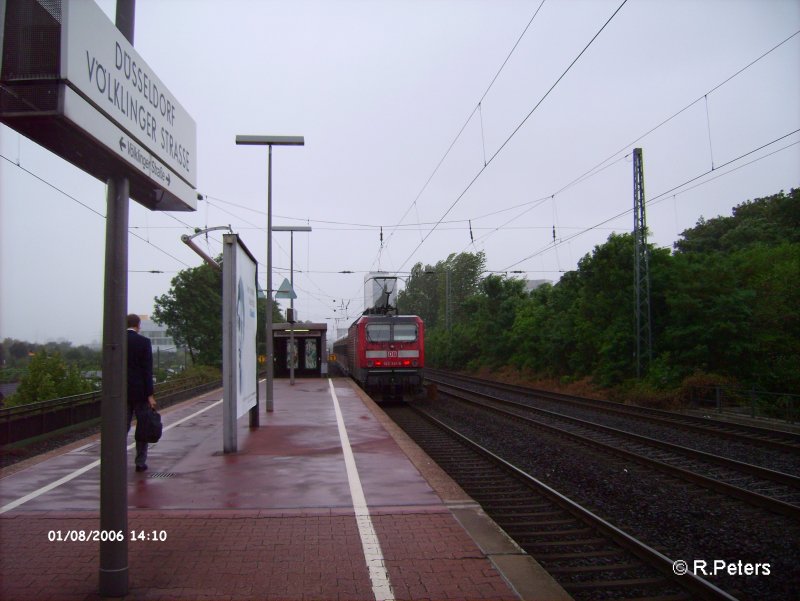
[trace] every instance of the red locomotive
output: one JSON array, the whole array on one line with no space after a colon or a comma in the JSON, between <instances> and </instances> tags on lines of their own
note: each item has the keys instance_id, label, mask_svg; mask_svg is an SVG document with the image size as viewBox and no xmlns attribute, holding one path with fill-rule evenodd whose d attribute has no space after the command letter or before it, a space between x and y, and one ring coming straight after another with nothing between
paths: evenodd
<instances>
[{"instance_id":1,"label":"red locomotive","mask_svg":"<svg viewBox=\"0 0 800 601\"><path fill-rule=\"evenodd\" d=\"M404 394L415 394L422 389L424 362L424 325L422 319L414 315L370 315L361 315L350 327L347 336L335 342L333 347L337 363L344 372L355 380L369 393L382 393L385 398L401 398Z\"/></svg>"}]
</instances>

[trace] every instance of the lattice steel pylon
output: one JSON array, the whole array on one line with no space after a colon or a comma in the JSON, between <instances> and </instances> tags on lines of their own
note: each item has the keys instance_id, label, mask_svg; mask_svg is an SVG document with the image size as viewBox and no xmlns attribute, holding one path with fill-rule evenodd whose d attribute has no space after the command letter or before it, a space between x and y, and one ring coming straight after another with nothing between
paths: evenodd
<instances>
[{"instance_id":1,"label":"lattice steel pylon","mask_svg":"<svg viewBox=\"0 0 800 601\"><path fill-rule=\"evenodd\" d=\"M649 365L652 355L652 341L650 298L649 253L647 242L647 233L642 152L642 148L635 148L633 152L634 224L634 281L636 344L635 351L637 379L641 377L643 361Z\"/></svg>"}]
</instances>

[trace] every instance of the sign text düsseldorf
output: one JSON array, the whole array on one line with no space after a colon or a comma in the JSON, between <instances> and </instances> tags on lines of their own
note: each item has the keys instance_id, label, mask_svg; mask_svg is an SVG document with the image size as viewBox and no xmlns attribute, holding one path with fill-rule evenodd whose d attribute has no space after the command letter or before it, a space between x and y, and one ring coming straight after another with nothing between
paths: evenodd
<instances>
[{"instance_id":1,"label":"sign text d\u00fcsseldorf","mask_svg":"<svg viewBox=\"0 0 800 601\"><path fill-rule=\"evenodd\" d=\"M66 48L62 47L62 71L70 85L91 102L104 114L192 186L196 188L196 125L190 116L129 43L109 21L100 8L94 2L72 1L64 3Z\"/></svg>"}]
</instances>

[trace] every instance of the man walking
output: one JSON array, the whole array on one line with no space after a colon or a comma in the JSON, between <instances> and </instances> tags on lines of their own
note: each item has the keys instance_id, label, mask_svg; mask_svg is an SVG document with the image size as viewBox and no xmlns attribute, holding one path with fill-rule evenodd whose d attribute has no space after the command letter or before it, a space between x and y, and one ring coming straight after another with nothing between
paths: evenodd
<instances>
[{"instance_id":1,"label":"man walking","mask_svg":"<svg viewBox=\"0 0 800 601\"><path fill-rule=\"evenodd\" d=\"M146 412L150 408L156 409L156 402L154 396L152 358L152 347L150 339L139 334L141 322L140 316L130 313L127 317L127 392L128 414L128 431L130 430L133 414L137 415L137 422L145 419ZM147 460L148 442L136 440L136 449L135 468L137 472L145 471L147 467Z\"/></svg>"}]
</instances>

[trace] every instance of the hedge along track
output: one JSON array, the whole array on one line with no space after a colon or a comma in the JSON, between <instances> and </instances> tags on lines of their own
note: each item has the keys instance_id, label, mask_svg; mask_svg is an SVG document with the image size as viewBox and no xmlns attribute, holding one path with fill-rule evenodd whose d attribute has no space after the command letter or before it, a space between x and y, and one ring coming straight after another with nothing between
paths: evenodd
<instances>
[{"instance_id":1,"label":"hedge along track","mask_svg":"<svg viewBox=\"0 0 800 601\"><path fill-rule=\"evenodd\" d=\"M469 391L448 385L439 387L439 391L461 401L521 422L528 426L546 430L579 443L596 447L606 454L612 454L725 495L784 516L800 522L800 477L733 460L609 427L500 398L481 392ZM547 422L561 422L556 425Z\"/></svg>"},{"instance_id":2,"label":"hedge along track","mask_svg":"<svg viewBox=\"0 0 800 601\"><path fill-rule=\"evenodd\" d=\"M535 399L541 399L567 405L598 410L608 414L614 414L693 432L756 445L795 454L800 452L800 435L787 432L691 416L669 411L623 404L611 401L592 399L466 376L428 368L424 377L431 382L452 384L455 380L466 384L473 388L477 386L487 387Z\"/></svg>"},{"instance_id":3,"label":"hedge along track","mask_svg":"<svg viewBox=\"0 0 800 601\"><path fill-rule=\"evenodd\" d=\"M386 412L452 477L456 480L523 549L543 565L568 593L579 599L734 599L716 586L690 573L680 576L674 574L672 560L607 522L507 461L501 458L430 415L418 406L385 407Z\"/></svg>"}]
</instances>

